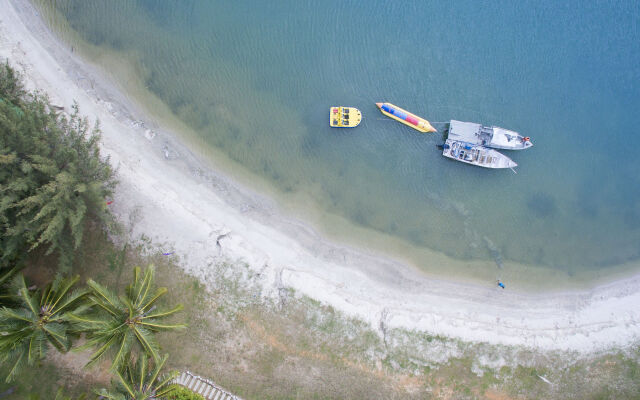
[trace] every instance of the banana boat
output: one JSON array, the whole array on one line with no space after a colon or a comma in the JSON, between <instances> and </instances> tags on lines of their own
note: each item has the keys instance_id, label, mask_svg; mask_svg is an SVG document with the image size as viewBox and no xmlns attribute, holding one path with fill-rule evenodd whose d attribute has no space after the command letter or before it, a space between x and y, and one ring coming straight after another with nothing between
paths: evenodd
<instances>
[{"instance_id":1,"label":"banana boat","mask_svg":"<svg viewBox=\"0 0 640 400\"><path fill-rule=\"evenodd\" d=\"M396 106L390 103L376 103L377 106L383 114L423 133L430 132L438 132L428 121Z\"/></svg>"}]
</instances>

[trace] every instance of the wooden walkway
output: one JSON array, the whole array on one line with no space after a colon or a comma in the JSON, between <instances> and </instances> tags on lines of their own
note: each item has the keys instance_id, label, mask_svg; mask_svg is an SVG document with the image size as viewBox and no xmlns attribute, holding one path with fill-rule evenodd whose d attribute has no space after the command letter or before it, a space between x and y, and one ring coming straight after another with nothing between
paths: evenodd
<instances>
[{"instance_id":1,"label":"wooden walkway","mask_svg":"<svg viewBox=\"0 0 640 400\"><path fill-rule=\"evenodd\" d=\"M189 371L185 371L174 380L175 383L185 387L192 391L201 395L207 400L242 400L242 399L230 393L218 386L213 382L207 379L191 373Z\"/></svg>"}]
</instances>

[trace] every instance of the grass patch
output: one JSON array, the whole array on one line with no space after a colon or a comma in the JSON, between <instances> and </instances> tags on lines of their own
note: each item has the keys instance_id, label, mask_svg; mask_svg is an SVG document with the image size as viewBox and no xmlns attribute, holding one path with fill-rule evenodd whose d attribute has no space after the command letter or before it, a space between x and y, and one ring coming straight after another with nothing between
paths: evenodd
<instances>
[{"instance_id":1,"label":"grass patch","mask_svg":"<svg viewBox=\"0 0 640 400\"><path fill-rule=\"evenodd\" d=\"M486 345L474 345L424 333L386 328L384 336L361 321L346 317L332 308L289 290L283 290L279 299L263 299L261 288L246 265L220 262L209 267L205 283L184 273L172 256L165 256L147 239L129 243L116 236L116 245L100 230L90 229L72 271L85 280L90 277L114 289L122 290L129 281L134 266L157 265L156 282L169 289L166 300L169 304L182 303L186 309L174 319L188 322L188 330L159 334L161 353L170 353L169 368L188 370L211 379L228 390L246 399L425 399L434 398L479 399L487 398L548 399L631 399L640 397L639 350L569 362L565 354L537 354L528 350ZM68 382L81 382L76 391L86 389L92 379L74 377L75 372L47 365L45 383L31 376L16 383L22 396L31 390L44 392ZM46 257L38 257L27 271L32 276L52 276L55 269L49 268ZM544 376L554 384L548 385L538 375Z\"/></svg>"},{"instance_id":2,"label":"grass patch","mask_svg":"<svg viewBox=\"0 0 640 400\"><path fill-rule=\"evenodd\" d=\"M45 400L52 399L59 388L64 388L65 394L70 395L77 396L81 394L90 392L93 382L90 380L77 379L77 372L63 367L49 360L45 360L36 368L26 369L23 373L19 375L15 381L8 384L1 380L0 383L0 398L4 400L23 400L27 399L40 400ZM8 373L6 365L0 365L0 373L4 377Z\"/></svg>"}]
</instances>

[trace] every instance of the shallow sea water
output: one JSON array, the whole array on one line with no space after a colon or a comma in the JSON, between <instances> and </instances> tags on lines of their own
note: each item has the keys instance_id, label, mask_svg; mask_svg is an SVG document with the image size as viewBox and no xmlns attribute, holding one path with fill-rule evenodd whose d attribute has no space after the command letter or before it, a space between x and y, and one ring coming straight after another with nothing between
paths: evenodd
<instances>
[{"instance_id":1,"label":"shallow sea water","mask_svg":"<svg viewBox=\"0 0 640 400\"><path fill-rule=\"evenodd\" d=\"M491 2L279 1L145 1L58 0L53 4L85 41L121 54L135 65L145 85L208 143L271 184L282 197L305 192L315 203L299 205L342 216L357 226L392 235L417 248L430 248L462 260L493 260L505 268L512 262L550 267L572 274L587 270L600 270L640 258L640 174L638 114L640 107L640 3L632 1L605 2L501 1ZM508 170L490 171L445 159L436 145L443 141L440 134L422 134L383 116L374 105L386 100L434 122L452 119L498 125L531 137L535 147L523 152L504 152L518 163L517 175ZM364 121L357 129L340 130L328 128L328 108L333 105L353 105L363 111Z\"/></svg>"}]
</instances>

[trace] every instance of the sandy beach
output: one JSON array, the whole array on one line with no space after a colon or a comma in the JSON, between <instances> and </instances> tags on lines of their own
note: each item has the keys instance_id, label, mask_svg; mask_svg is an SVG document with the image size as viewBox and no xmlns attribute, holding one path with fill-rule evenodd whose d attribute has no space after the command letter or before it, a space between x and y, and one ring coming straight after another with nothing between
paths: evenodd
<instances>
[{"instance_id":1,"label":"sandy beach","mask_svg":"<svg viewBox=\"0 0 640 400\"><path fill-rule=\"evenodd\" d=\"M146 236L161 247L158 251L175 252L183 268L206 283L210 265L218 262L247 263L259 278L264 288L264 296L278 297L282 288L288 287L378 327L382 318L387 326L417 330L473 342L525 346L543 350L565 350L586 353L622 347L635 343L640 339L640 274L584 290L542 293L523 293L494 286L455 282L430 277L403 263L326 240L308 225L282 214L274 201L231 180L222 173L212 170L171 132L159 126L99 71L54 37L33 7L25 1L5 0L0 15L0 56L24 75L28 88L41 90L49 95L52 102L69 110L75 100L82 114L100 121L104 154L109 156L117 172L118 188L110 208L124 224L132 227L131 237Z\"/></svg>"}]
</instances>

